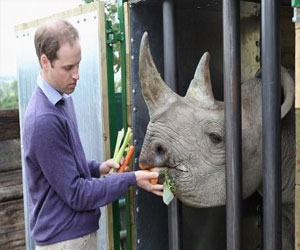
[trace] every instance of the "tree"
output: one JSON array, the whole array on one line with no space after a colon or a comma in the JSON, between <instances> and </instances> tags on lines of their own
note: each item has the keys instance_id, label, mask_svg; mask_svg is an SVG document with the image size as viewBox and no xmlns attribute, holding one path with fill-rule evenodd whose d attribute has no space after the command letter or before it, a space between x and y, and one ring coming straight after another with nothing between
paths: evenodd
<instances>
[{"instance_id":1,"label":"tree","mask_svg":"<svg viewBox=\"0 0 300 250\"><path fill-rule=\"evenodd\" d=\"M121 92L122 87L121 86L121 81L120 77L121 73L120 71L121 67L121 47L120 42L118 42L111 45L113 46L114 56L114 66L113 66L115 78L115 91L117 92ZM120 31L118 15L118 10L116 2L118 0L105 0L105 8L106 20L110 20L112 23L112 29L116 31ZM88 4L94 2L94 0L84 0L82 1Z\"/></svg>"},{"instance_id":2,"label":"tree","mask_svg":"<svg viewBox=\"0 0 300 250\"><path fill-rule=\"evenodd\" d=\"M0 109L13 109L18 108L18 98L17 81L15 80L11 82L0 82Z\"/></svg>"}]
</instances>

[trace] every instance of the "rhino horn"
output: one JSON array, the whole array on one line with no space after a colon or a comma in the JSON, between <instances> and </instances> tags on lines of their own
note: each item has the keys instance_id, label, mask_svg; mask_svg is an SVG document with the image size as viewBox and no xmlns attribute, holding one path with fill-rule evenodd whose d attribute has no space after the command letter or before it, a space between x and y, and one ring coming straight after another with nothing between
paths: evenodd
<instances>
[{"instance_id":1,"label":"rhino horn","mask_svg":"<svg viewBox=\"0 0 300 250\"><path fill-rule=\"evenodd\" d=\"M139 58L139 76L143 95L149 111L150 117L158 110L162 110L163 107L167 108L168 106L175 102L178 97L176 93L171 90L164 82L158 72L153 60L150 50L149 43L148 34L146 31L143 35L141 42Z\"/></svg>"},{"instance_id":2,"label":"rhino horn","mask_svg":"<svg viewBox=\"0 0 300 250\"><path fill-rule=\"evenodd\" d=\"M288 112L292 107L294 103L294 96L295 90L294 81L289 73L285 68L281 66L281 83L283 91L284 99L284 101L282 105L281 106L281 118L283 118Z\"/></svg>"},{"instance_id":3,"label":"rhino horn","mask_svg":"<svg viewBox=\"0 0 300 250\"><path fill-rule=\"evenodd\" d=\"M197 104L203 107L210 107L215 104L215 101L212 90L209 63L210 56L208 52L205 52L200 60L195 72L194 77L191 82L189 88L185 97L185 99L189 101Z\"/></svg>"}]
</instances>

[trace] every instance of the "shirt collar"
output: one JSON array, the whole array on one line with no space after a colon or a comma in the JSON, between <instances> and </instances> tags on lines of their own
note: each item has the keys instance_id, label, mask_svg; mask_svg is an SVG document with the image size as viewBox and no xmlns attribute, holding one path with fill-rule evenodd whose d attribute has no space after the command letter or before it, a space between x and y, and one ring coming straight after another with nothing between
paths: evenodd
<instances>
[{"instance_id":1,"label":"shirt collar","mask_svg":"<svg viewBox=\"0 0 300 250\"><path fill-rule=\"evenodd\" d=\"M54 105L55 105L61 100L64 98L68 98L70 96L66 94L61 94L54 88L48 83L45 81L41 75L42 74L39 74L37 79L37 83L38 85L46 96L50 102Z\"/></svg>"}]
</instances>

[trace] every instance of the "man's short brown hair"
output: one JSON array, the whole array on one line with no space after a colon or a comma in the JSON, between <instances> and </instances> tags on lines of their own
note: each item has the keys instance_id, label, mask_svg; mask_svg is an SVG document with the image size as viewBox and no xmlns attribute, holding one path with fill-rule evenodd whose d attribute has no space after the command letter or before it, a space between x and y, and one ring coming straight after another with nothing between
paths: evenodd
<instances>
[{"instance_id":1,"label":"man's short brown hair","mask_svg":"<svg viewBox=\"0 0 300 250\"><path fill-rule=\"evenodd\" d=\"M36 52L39 62L42 54L45 54L52 65L52 63L57 57L57 52L60 48L60 47L66 43L73 45L79 38L78 32L72 24L67 21L59 19L60 20L53 20L46 23L42 25L36 30L34 40Z\"/></svg>"}]
</instances>

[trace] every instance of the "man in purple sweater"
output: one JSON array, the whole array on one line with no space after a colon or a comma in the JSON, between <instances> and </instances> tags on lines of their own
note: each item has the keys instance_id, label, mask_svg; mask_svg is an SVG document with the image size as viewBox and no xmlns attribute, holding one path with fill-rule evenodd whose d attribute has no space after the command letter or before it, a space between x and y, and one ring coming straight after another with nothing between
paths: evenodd
<instances>
[{"instance_id":1,"label":"man in purple sweater","mask_svg":"<svg viewBox=\"0 0 300 250\"><path fill-rule=\"evenodd\" d=\"M99 174L107 174L111 168L120 167L111 159L106 161L101 164L95 161L87 161L83 149L80 139L72 99L69 95L74 91L79 77L79 64L81 60L81 49L77 30L68 22L63 20L55 20L40 26L36 31L34 40L36 51L41 68L41 72L37 81L37 85L29 102L24 119L23 141L26 172L29 190L28 202L29 206L30 226L33 238L36 242L38 249L76 249L97 250L96 232L99 227L100 207L120 198L127 190L129 186L136 185L148 191L162 196L163 185L152 185L148 179L159 177L157 172L150 172L138 171L107 175L101 179Z\"/></svg>"}]
</instances>

